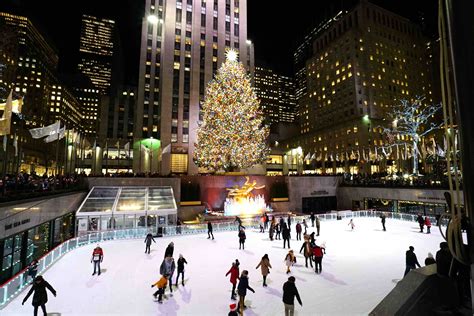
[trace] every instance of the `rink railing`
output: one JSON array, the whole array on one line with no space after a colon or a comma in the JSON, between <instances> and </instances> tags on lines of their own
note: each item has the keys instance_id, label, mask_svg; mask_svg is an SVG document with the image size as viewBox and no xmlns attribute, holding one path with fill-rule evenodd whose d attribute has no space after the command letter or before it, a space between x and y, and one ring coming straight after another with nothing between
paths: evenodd
<instances>
[{"instance_id":1,"label":"rink railing","mask_svg":"<svg viewBox=\"0 0 474 316\"><path fill-rule=\"evenodd\" d=\"M161 227L157 232L157 229L140 228L94 232L89 232L81 236L70 239L59 245L38 260L38 275L44 272L64 255L74 249L83 246L104 241L127 239L144 239L147 233L162 236L179 236L195 234L207 233L207 224L195 224L191 225L185 225ZM0 287L0 309L1 309L24 290L32 281L28 273L28 268L25 268ZM382 212L370 210L363 211L342 211L317 215L321 221L364 217L379 217ZM237 231L238 225L234 222L215 222L213 225L213 232ZM398 213L384 212L387 218L409 221L416 221L417 215ZM258 218L251 220L244 220L242 225L247 228L258 229L261 222ZM308 215L304 216L292 216L292 225L305 219L309 227L311 223ZM433 226L436 224L436 218L429 216ZM446 220L441 225L447 225Z\"/></svg>"}]
</instances>

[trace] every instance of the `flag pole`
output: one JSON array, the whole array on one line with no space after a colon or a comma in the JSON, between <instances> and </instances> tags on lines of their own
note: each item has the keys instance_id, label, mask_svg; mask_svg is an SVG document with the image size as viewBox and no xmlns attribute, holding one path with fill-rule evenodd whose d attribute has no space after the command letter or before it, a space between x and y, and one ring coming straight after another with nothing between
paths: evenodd
<instances>
[{"instance_id":1,"label":"flag pole","mask_svg":"<svg viewBox=\"0 0 474 316\"><path fill-rule=\"evenodd\" d=\"M106 149L105 147L106 153L106 162L105 175L109 174L108 173L108 155L109 157L108 152L109 154L108 145L108 139L106 139Z\"/></svg>"},{"instance_id":2,"label":"flag pole","mask_svg":"<svg viewBox=\"0 0 474 316\"><path fill-rule=\"evenodd\" d=\"M120 169L121 165L120 147L120 140L117 141L118 147L118 157L117 162L118 160L118 165L116 173L118 173Z\"/></svg>"}]
</instances>

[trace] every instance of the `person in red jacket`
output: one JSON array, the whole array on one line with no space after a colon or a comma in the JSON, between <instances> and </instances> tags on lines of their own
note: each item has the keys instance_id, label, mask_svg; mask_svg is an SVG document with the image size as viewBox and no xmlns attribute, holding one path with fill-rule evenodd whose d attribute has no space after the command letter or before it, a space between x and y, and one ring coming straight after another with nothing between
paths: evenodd
<instances>
[{"instance_id":1,"label":"person in red jacket","mask_svg":"<svg viewBox=\"0 0 474 316\"><path fill-rule=\"evenodd\" d=\"M94 263L94 271L92 275L95 275L97 270L99 276L101 273L100 264L103 260L103 252L102 248L98 245L97 246L93 251L91 261L91 263Z\"/></svg>"},{"instance_id":2,"label":"person in red jacket","mask_svg":"<svg viewBox=\"0 0 474 316\"><path fill-rule=\"evenodd\" d=\"M313 249L313 253L315 264L315 272L319 274L322 272L322 260L324 252L325 249L322 247L315 244L314 243Z\"/></svg>"},{"instance_id":3,"label":"person in red jacket","mask_svg":"<svg viewBox=\"0 0 474 316\"><path fill-rule=\"evenodd\" d=\"M425 219L424 224L427 228L427 234L430 234L431 222L429 218L429 217L426 216Z\"/></svg>"},{"instance_id":4,"label":"person in red jacket","mask_svg":"<svg viewBox=\"0 0 474 316\"><path fill-rule=\"evenodd\" d=\"M226 274L226 276L230 274L230 281L232 284L231 300L236 300L236 295L235 291L237 283L237 281L239 278L239 266L240 264L238 260L236 260L236 261L232 263L232 267L230 269Z\"/></svg>"}]
</instances>

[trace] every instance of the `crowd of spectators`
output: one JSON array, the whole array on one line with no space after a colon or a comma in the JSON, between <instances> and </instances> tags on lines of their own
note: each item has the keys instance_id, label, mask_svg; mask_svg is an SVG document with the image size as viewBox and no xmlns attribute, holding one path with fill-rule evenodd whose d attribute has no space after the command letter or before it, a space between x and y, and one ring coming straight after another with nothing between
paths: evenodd
<instances>
[{"instance_id":1,"label":"crowd of spectators","mask_svg":"<svg viewBox=\"0 0 474 316\"><path fill-rule=\"evenodd\" d=\"M342 185L351 186L393 187L411 187L434 188L448 188L449 184L447 176L437 176L428 174L426 175L417 175L417 176L398 174L376 173L370 175L364 174L346 174L343 176Z\"/></svg>"},{"instance_id":2,"label":"crowd of spectators","mask_svg":"<svg viewBox=\"0 0 474 316\"><path fill-rule=\"evenodd\" d=\"M81 179L82 175L77 174L65 175L49 176L45 174L41 176L33 172L31 173L21 172L15 175L10 174L5 175L0 181L0 193L4 196L13 196L21 194L36 193L51 191L72 189L80 186L82 183Z\"/></svg>"}]
</instances>

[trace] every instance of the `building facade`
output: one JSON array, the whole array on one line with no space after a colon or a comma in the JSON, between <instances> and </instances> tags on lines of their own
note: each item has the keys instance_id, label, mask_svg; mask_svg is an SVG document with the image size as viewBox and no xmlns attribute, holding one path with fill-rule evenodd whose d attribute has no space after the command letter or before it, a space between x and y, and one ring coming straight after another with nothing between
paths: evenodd
<instances>
[{"instance_id":1,"label":"building facade","mask_svg":"<svg viewBox=\"0 0 474 316\"><path fill-rule=\"evenodd\" d=\"M143 18L137 107L134 126L135 143L147 139L160 141L159 147L151 150L149 172L158 172L165 175L172 173L184 173L195 174L199 171L193 160L194 145L198 123L201 118L200 104L204 97L206 86L225 58L226 50L232 48L238 50L240 59L249 71L253 66L253 45L247 38L247 0L173 0L169 1L157 0L146 0L145 14ZM144 171L141 159L134 162L134 171ZM143 156L142 146L134 146L134 155Z\"/></svg>"},{"instance_id":2,"label":"building facade","mask_svg":"<svg viewBox=\"0 0 474 316\"><path fill-rule=\"evenodd\" d=\"M277 74L273 70L257 66L255 69L254 80L255 92L260 101L261 108L266 118L266 122L269 124L281 122L294 122L296 112L296 103L294 85L292 78Z\"/></svg>"},{"instance_id":3,"label":"building facade","mask_svg":"<svg viewBox=\"0 0 474 316\"><path fill-rule=\"evenodd\" d=\"M300 101L301 135L287 144L288 148L302 147L303 155L298 159L319 173L352 172L374 173L379 171L380 162L369 163L377 149L385 145L387 140L382 133L382 126L388 126L386 119L393 106L399 104L402 99L413 101L416 96L424 96L426 104L432 104L438 100L433 100L433 86L431 74L431 59L426 56L426 45L428 41L422 34L420 27L404 18L368 2L363 1L351 11L340 15L319 32L313 43L313 57L307 60L306 67L307 91ZM399 169L401 162L391 161L393 165L384 167Z\"/></svg>"},{"instance_id":4,"label":"building facade","mask_svg":"<svg viewBox=\"0 0 474 316\"><path fill-rule=\"evenodd\" d=\"M115 21L108 19L96 17L88 15L83 15L82 18L80 42L80 61L78 65L78 70L89 78L96 88L100 90L101 94L108 94L111 85L113 56L114 52L114 43Z\"/></svg>"}]
</instances>

